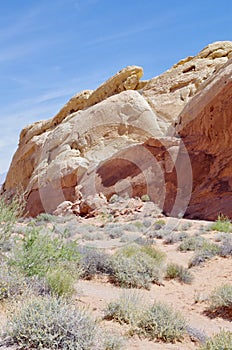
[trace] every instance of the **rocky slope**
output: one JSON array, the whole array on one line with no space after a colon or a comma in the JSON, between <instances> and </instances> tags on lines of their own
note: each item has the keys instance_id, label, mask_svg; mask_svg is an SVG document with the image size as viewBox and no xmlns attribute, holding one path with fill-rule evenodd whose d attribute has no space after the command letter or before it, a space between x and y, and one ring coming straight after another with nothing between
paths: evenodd
<instances>
[{"instance_id":1,"label":"rocky slope","mask_svg":"<svg viewBox=\"0 0 232 350\"><path fill-rule=\"evenodd\" d=\"M19 147L15 154L3 188L5 193L10 194L14 193L17 187L22 187L26 194L29 214L34 216L43 211L52 212L64 201L76 202L78 207L89 196L96 196L101 192L108 198L115 193L137 196L148 194L167 214L176 216L185 214L191 217L213 219L221 212L232 217L230 202L230 147L229 143L231 102L230 81L231 70L232 42L217 42L207 46L196 57L189 57L179 62L166 72L148 81L140 81L143 73L142 68L134 66L125 68L94 91L84 91L73 97L55 117L47 121L38 122L23 129L20 136Z\"/></svg>"}]
</instances>

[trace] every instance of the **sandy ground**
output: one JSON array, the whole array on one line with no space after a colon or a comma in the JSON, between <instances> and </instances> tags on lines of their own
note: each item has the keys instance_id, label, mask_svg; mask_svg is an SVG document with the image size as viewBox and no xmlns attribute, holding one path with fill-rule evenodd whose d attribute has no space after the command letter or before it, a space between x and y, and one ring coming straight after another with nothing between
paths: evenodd
<instances>
[{"instance_id":1,"label":"sandy ground","mask_svg":"<svg viewBox=\"0 0 232 350\"><path fill-rule=\"evenodd\" d=\"M202 265L191 268L194 278L192 284L182 284L175 280L164 280L164 286L152 285L151 290L140 290L140 292L145 304L150 304L154 301L163 301L182 313L186 318L190 326L197 329L207 336L211 336L223 329L232 331L232 320L224 319L220 317L212 318L206 315L207 303L207 296L211 293L214 288L226 283L232 283L232 258L227 258L215 257ZM107 303L114 301L119 297L123 289L112 285L102 278L89 281L84 280L80 280L76 286L78 294L77 299L95 313L97 317L103 316ZM137 337L133 337L128 340L125 350L137 350L160 350L158 349L166 350L178 350L197 349L199 344L192 340L186 339L183 343L169 344L151 342ZM156 240L156 246L167 254L167 262L174 262L186 267L194 252L181 252L177 251L178 243L170 245L163 243L163 240ZM111 329L117 329L121 334L125 333L125 329L114 322L104 322L104 327ZM202 222L192 221L192 225L187 233L193 234L197 231ZM214 240L215 233L208 233L205 236Z\"/></svg>"}]
</instances>

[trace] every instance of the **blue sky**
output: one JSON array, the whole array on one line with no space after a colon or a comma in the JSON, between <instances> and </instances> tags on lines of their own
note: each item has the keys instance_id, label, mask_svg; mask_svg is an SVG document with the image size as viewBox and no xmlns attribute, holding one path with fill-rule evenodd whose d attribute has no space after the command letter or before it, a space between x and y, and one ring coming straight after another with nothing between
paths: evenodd
<instances>
[{"instance_id":1,"label":"blue sky","mask_svg":"<svg viewBox=\"0 0 232 350\"><path fill-rule=\"evenodd\" d=\"M197 0L193 1L171 0L63 0L10 0L1 2L0 26L0 173L6 171L17 146L20 131L25 125L54 116L72 95L84 89L93 89L126 65L141 65L144 69L144 79L149 79L165 71L182 58L196 54L209 43L220 40L231 40L232 6L231 0Z\"/></svg>"}]
</instances>

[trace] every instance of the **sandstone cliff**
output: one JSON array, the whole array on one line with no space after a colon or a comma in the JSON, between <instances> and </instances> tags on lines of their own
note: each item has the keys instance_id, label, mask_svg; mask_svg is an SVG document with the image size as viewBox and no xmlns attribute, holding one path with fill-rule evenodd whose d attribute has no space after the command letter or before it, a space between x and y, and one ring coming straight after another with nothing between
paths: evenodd
<instances>
[{"instance_id":1,"label":"sandstone cliff","mask_svg":"<svg viewBox=\"0 0 232 350\"><path fill-rule=\"evenodd\" d=\"M53 212L59 204L66 200L74 202L81 196L85 197L102 192L109 198L114 193L126 193L132 196L140 196L146 193L169 215L183 215L187 208L186 216L215 219L219 212L232 216L230 208L230 148L229 144L231 99L230 92L230 76L232 49L232 42L217 42L207 46L198 55L181 60L168 71L148 81L140 81L144 71L140 67L132 66L123 69L94 91L88 90L75 95L52 119L35 123L23 129L20 136L19 146L15 154L3 188L5 193L11 194L21 185L26 193L29 214L34 216L43 211ZM212 199L215 203L214 208L207 209Z\"/></svg>"}]
</instances>

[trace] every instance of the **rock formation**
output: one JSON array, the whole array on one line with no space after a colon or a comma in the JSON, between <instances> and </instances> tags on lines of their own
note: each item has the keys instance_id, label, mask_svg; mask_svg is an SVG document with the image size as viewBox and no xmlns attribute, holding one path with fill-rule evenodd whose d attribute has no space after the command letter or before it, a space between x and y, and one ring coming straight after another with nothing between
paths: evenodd
<instances>
[{"instance_id":1,"label":"rock formation","mask_svg":"<svg viewBox=\"0 0 232 350\"><path fill-rule=\"evenodd\" d=\"M166 72L148 81L140 81L143 71L141 67L131 66L123 69L94 91L88 90L75 95L61 110L56 116L49 120L35 123L23 129L20 136L19 146L13 158L3 189L8 195L13 194L20 185L26 193L28 213L33 216L43 211L54 212L63 203L78 202L83 210L86 199L102 193L109 199L115 193L138 197L148 193L150 198L161 207L166 214L176 216L186 215L190 217L213 219L221 212L232 217L230 193L232 180L230 176L230 146L229 142L231 101L230 85L231 81L231 70L232 42L219 42L209 45L196 56L187 58L179 62Z\"/></svg>"},{"instance_id":2,"label":"rock formation","mask_svg":"<svg viewBox=\"0 0 232 350\"><path fill-rule=\"evenodd\" d=\"M203 85L198 93L186 106L180 115L176 128L185 145L191 160L193 177L193 189L190 202L186 213L187 217L194 218L198 218L215 219L221 213L232 218L232 149L231 145L232 125L232 59L230 59L227 64L223 67Z\"/></svg>"}]
</instances>

